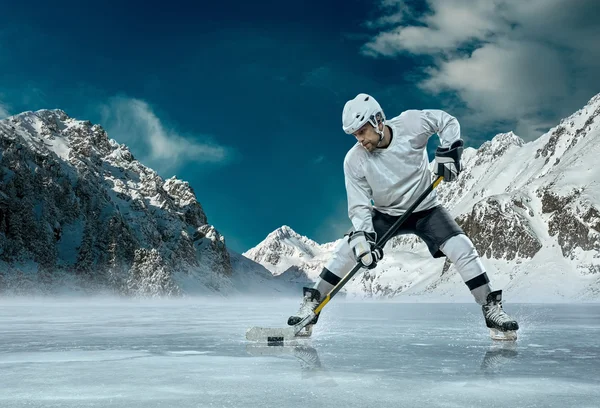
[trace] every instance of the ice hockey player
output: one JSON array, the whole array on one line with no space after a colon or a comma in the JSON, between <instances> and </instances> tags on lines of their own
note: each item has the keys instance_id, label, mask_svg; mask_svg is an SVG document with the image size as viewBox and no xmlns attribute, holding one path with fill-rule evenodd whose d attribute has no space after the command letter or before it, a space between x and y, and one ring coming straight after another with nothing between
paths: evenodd
<instances>
[{"instance_id":1,"label":"ice hockey player","mask_svg":"<svg viewBox=\"0 0 600 408\"><path fill-rule=\"evenodd\" d=\"M463 142L460 136L460 125L456 118L441 110L408 110L387 121L380 105L372 96L362 93L345 103L342 115L343 131L359 141L345 155L344 171L348 205L348 214L353 226L352 230L341 239L313 288L304 288L303 302L296 315L289 317L288 324L293 326L314 310L320 301L358 261L371 270L383 256L383 249L376 246L377 236L381 237L412 203L432 183L426 146L433 133L439 136L440 144L435 153L434 174L444 177L445 182L454 182L460 173ZM443 206L439 204L434 189L400 228L397 234L416 234L425 242L432 256L436 258L445 256L453 263L477 302L481 305L487 327L500 339L516 338L517 322L506 314L502 307L502 290L492 291L489 278L471 241ZM317 323L318 314L311 324Z\"/></svg>"}]
</instances>

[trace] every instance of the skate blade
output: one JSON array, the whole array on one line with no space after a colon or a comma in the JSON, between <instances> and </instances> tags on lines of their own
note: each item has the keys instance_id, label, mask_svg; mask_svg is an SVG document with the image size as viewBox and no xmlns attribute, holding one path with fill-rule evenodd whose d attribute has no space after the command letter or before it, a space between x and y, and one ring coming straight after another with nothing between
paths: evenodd
<instances>
[{"instance_id":1,"label":"skate blade","mask_svg":"<svg viewBox=\"0 0 600 408\"><path fill-rule=\"evenodd\" d=\"M272 328L252 327L246 331L246 339L250 341L266 343L269 345L283 345L286 343L303 338L310 337L312 333L312 326L303 328L297 335L294 327L282 328Z\"/></svg>"},{"instance_id":2,"label":"skate blade","mask_svg":"<svg viewBox=\"0 0 600 408\"><path fill-rule=\"evenodd\" d=\"M516 341L517 339L517 332L515 331L508 331L504 332L499 330L490 328L490 336L492 340L499 341Z\"/></svg>"}]
</instances>

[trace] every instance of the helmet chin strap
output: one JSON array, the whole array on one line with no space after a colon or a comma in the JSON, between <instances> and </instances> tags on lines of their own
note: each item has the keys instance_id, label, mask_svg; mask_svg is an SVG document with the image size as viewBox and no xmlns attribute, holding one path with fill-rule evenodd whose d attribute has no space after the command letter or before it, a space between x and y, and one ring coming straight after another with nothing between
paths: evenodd
<instances>
[{"instance_id":1,"label":"helmet chin strap","mask_svg":"<svg viewBox=\"0 0 600 408\"><path fill-rule=\"evenodd\" d=\"M379 130L378 126L375 128L375 132L380 135L379 140L376 146L376 147L380 147L381 143L383 142L384 136L384 130ZM385 125L384 128L385 130Z\"/></svg>"},{"instance_id":2,"label":"helmet chin strap","mask_svg":"<svg viewBox=\"0 0 600 408\"><path fill-rule=\"evenodd\" d=\"M384 121L385 123L385 118L383 117L379 119L377 119L373 116L372 115L369 119L369 124L370 122L375 131L379 136L379 140L376 146L376 147L380 147L380 146L383 141L385 135L384 131L385 127ZM383 124L383 129L379 131L379 124Z\"/></svg>"}]
</instances>

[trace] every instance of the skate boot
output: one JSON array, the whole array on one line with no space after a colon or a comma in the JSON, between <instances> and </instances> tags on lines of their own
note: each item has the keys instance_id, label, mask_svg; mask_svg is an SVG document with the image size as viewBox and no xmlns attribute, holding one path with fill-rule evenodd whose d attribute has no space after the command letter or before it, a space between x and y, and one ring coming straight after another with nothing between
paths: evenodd
<instances>
[{"instance_id":1,"label":"skate boot","mask_svg":"<svg viewBox=\"0 0 600 408\"><path fill-rule=\"evenodd\" d=\"M304 286L303 291L304 295L302 303L296 315L290 316L288 319L288 325L293 326L297 324L308 315L313 312L318 305L321 297L320 292L316 289L305 287ZM312 331L312 326L317 323L319 315L316 315L312 320L305 328L306 334L310 335Z\"/></svg>"},{"instance_id":2,"label":"skate boot","mask_svg":"<svg viewBox=\"0 0 600 408\"><path fill-rule=\"evenodd\" d=\"M482 308L486 324L490 331L491 338L494 340L504 340L513 341L517 339L517 334L516 332L519 328L518 323L512 318L505 313L502 307L502 290L498 290L492 292L487 295L487 302Z\"/></svg>"}]
</instances>

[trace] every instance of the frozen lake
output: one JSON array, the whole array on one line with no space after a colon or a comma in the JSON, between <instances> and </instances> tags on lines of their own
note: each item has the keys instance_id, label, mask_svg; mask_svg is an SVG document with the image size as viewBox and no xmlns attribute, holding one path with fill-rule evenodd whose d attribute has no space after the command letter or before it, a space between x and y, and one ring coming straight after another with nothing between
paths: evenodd
<instances>
[{"instance_id":1,"label":"frozen lake","mask_svg":"<svg viewBox=\"0 0 600 408\"><path fill-rule=\"evenodd\" d=\"M190 299L178 301L54 300L0 300L0 407L128 407L314 407L318 406L355 407L600 407L600 304L560 305L505 304L506 311L516 316L522 327L517 344L497 344L490 340L477 304L421 304L332 301L324 310L312 338L288 347L261 347L246 343L244 332L250 326L281 326L298 306L299 300L275 300L264 298L259 301Z\"/></svg>"}]
</instances>

